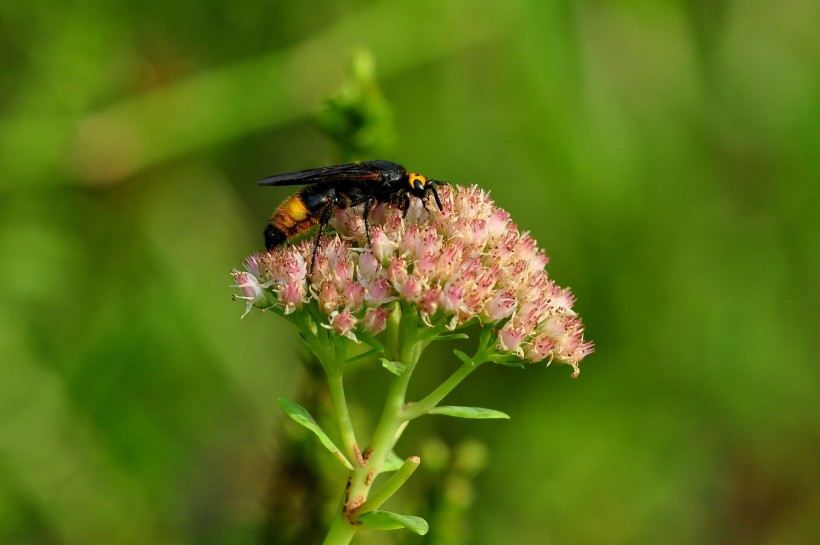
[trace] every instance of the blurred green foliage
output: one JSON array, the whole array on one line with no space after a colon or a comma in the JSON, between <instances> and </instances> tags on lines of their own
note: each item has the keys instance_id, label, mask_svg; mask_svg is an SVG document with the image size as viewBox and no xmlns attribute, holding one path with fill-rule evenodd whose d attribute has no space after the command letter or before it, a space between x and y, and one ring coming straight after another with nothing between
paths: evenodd
<instances>
[{"instance_id":1,"label":"blurred green foliage","mask_svg":"<svg viewBox=\"0 0 820 545\"><path fill-rule=\"evenodd\" d=\"M372 56L366 52L360 52L354 55L350 79L337 94L328 99L317 117L318 126L328 134L339 148L339 163L345 163L392 155L395 145L395 128L391 110L376 80Z\"/></svg>"},{"instance_id":2,"label":"blurred green foliage","mask_svg":"<svg viewBox=\"0 0 820 545\"><path fill-rule=\"evenodd\" d=\"M537 0L268 3L70 1L49 5L1 0L0 5L0 379L0 542L12 544L259 544L269 494L287 495L289 490L267 490L287 421L274 400L294 394L301 377L299 340L286 323L259 313L239 321L243 306L230 300L228 271L261 245L261 230L272 208L286 193L254 185L264 175L337 162L336 149L312 121L326 99L337 96L356 50L370 51L384 97L392 108L397 142L390 158L436 178L485 187L548 250L553 278L572 289L597 350L574 382L563 367L483 368L447 402L494 407L513 416L511 421L458 423L432 417L409 429L404 445L434 433L453 446L474 436L487 443L488 464L478 478L468 523L469 543L810 543L820 541L820 319L820 152L820 6L815 0L542 2ZM458 362L444 351L429 362L431 375L444 374ZM358 387L384 372L375 366L356 375Z\"/></svg>"}]
</instances>

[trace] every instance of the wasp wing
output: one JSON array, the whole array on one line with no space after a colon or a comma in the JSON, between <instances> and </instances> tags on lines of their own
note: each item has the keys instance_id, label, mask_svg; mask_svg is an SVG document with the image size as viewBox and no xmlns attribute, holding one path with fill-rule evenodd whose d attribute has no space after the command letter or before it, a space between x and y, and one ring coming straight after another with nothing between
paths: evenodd
<instances>
[{"instance_id":1,"label":"wasp wing","mask_svg":"<svg viewBox=\"0 0 820 545\"><path fill-rule=\"evenodd\" d=\"M365 163L352 163L304 170L295 172L273 175L258 181L259 185L270 186L278 186L301 185L319 183L328 183L350 181L377 180L381 178L381 174L373 169L372 165Z\"/></svg>"}]
</instances>

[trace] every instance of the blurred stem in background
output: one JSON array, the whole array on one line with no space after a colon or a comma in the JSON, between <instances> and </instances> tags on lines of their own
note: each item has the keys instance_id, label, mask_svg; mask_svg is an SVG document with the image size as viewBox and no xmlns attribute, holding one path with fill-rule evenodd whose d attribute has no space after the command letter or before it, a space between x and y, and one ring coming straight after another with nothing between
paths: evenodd
<instances>
[{"instance_id":1,"label":"blurred stem in background","mask_svg":"<svg viewBox=\"0 0 820 545\"><path fill-rule=\"evenodd\" d=\"M325 107L317 116L317 122L320 128L333 139L338 148L340 163L374 159L388 158L395 146L396 135L392 112L376 80L373 56L369 52L361 51L353 57L350 79L337 94L326 101Z\"/></svg>"}]
</instances>

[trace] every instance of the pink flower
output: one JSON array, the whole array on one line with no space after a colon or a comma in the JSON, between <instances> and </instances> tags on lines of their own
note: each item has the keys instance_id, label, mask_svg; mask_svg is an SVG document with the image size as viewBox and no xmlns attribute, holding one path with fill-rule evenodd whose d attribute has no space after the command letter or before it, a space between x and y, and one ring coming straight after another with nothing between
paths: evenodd
<instances>
[{"instance_id":1,"label":"pink flower","mask_svg":"<svg viewBox=\"0 0 820 545\"><path fill-rule=\"evenodd\" d=\"M284 314L289 314L300 307L304 302L304 284L293 281L289 281L282 288L280 296L284 309Z\"/></svg>"},{"instance_id":2,"label":"pink flower","mask_svg":"<svg viewBox=\"0 0 820 545\"><path fill-rule=\"evenodd\" d=\"M524 346L524 352L526 359L535 362L537 362L549 357L551 362L555 345L554 341L547 336L541 335L535 338L534 338Z\"/></svg>"},{"instance_id":3,"label":"pink flower","mask_svg":"<svg viewBox=\"0 0 820 545\"><path fill-rule=\"evenodd\" d=\"M498 334L498 346L500 350L523 356L523 352L520 347L527 333L527 329L521 323L514 320L510 320L502 327Z\"/></svg>"},{"instance_id":4,"label":"pink flower","mask_svg":"<svg viewBox=\"0 0 820 545\"><path fill-rule=\"evenodd\" d=\"M421 255L421 240L420 229L418 225L410 225L407 229L405 235L399 243L399 249L401 253L411 258L416 258Z\"/></svg>"},{"instance_id":5,"label":"pink flower","mask_svg":"<svg viewBox=\"0 0 820 545\"><path fill-rule=\"evenodd\" d=\"M378 226L374 226L371 230L371 236L372 252L373 254L379 262L384 263L391 258L398 245L390 240L385 233L384 229Z\"/></svg>"},{"instance_id":6,"label":"pink flower","mask_svg":"<svg viewBox=\"0 0 820 545\"><path fill-rule=\"evenodd\" d=\"M494 242L502 238L507 232L509 221L509 213L502 209L495 209L488 219L487 224L488 237L490 242Z\"/></svg>"},{"instance_id":7,"label":"pink flower","mask_svg":"<svg viewBox=\"0 0 820 545\"><path fill-rule=\"evenodd\" d=\"M461 282L453 282L446 285L443 290L441 300L442 307L448 314L456 314L461 311L464 306L463 300L466 293L466 288Z\"/></svg>"},{"instance_id":8,"label":"pink flower","mask_svg":"<svg viewBox=\"0 0 820 545\"><path fill-rule=\"evenodd\" d=\"M362 326L364 330L372 334L377 334L386 329L387 321L393 310L392 308L386 307L373 307L368 308L362 321Z\"/></svg>"},{"instance_id":9,"label":"pink flower","mask_svg":"<svg viewBox=\"0 0 820 545\"><path fill-rule=\"evenodd\" d=\"M516 309L517 303L514 292L511 290L495 293L484 305L484 314L486 321L495 322L511 316Z\"/></svg>"},{"instance_id":10,"label":"pink flower","mask_svg":"<svg viewBox=\"0 0 820 545\"><path fill-rule=\"evenodd\" d=\"M507 212L495 205L486 192L474 186L468 188L441 186L438 190L443 210L412 198L405 214L394 205L379 203L370 212L370 243L369 247L361 207L334 211L330 233L322 237L311 276L306 271L313 257L315 241L309 238L295 245L287 245L247 258L245 265L249 272L234 273L240 293L237 297L247 301L246 315L256 300L265 299L286 314L305 312L320 313L328 318L325 327L354 340L358 331L375 334L383 330L396 301L416 307L425 325L455 329L476 318L497 333L493 341L499 350L533 362L554 360L571 365L577 373L579 362L594 350L592 343L584 340L582 322L573 309L575 299L570 290L556 286L544 269L549 259L528 233L520 233Z\"/></svg>"},{"instance_id":11,"label":"pink flower","mask_svg":"<svg viewBox=\"0 0 820 545\"><path fill-rule=\"evenodd\" d=\"M435 315L439 308L441 297L441 288L437 286L433 286L423 291L421 300L419 306L423 316L429 318L431 316Z\"/></svg>"},{"instance_id":12,"label":"pink flower","mask_svg":"<svg viewBox=\"0 0 820 545\"><path fill-rule=\"evenodd\" d=\"M365 298L369 304L380 306L396 299L396 293L387 279L383 276L380 276L372 282L362 284L366 291Z\"/></svg>"},{"instance_id":13,"label":"pink flower","mask_svg":"<svg viewBox=\"0 0 820 545\"><path fill-rule=\"evenodd\" d=\"M360 278L369 281L374 281L379 270L379 263L374 255L372 251L365 251L360 254L359 259L358 273Z\"/></svg>"},{"instance_id":14,"label":"pink flower","mask_svg":"<svg viewBox=\"0 0 820 545\"><path fill-rule=\"evenodd\" d=\"M365 288L359 283L353 280L346 280L343 285L341 293L341 299L345 302L345 307L351 310L358 310L365 298L366 292Z\"/></svg>"},{"instance_id":15,"label":"pink flower","mask_svg":"<svg viewBox=\"0 0 820 545\"><path fill-rule=\"evenodd\" d=\"M341 305L341 301L335 282L330 280L323 280L319 288L318 295L318 304L322 311L328 314L335 310Z\"/></svg>"},{"instance_id":16,"label":"pink flower","mask_svg":"<svg viewBox=\"0 0 820 545\"><path fill-rule=\"evenodd\" d=\"M408 273L408 268L404 259L400 258L397 258L392 260L387 271L387 277L397 291L401 289L407 279Z\"/></svg>"},{"instance_id":17,"label":"pink flower","mask_svg":"<svg viewBox=\"0 0 820 545\"><path fill-rule=\"evenodd\" d=\"M418 302L422 293L423 287L422 282L414 275L409 275L403 284L400 289L401 299L414 303Z\"/></svg>"},{"instance_id":18,"label":"pink flower","mask_svg":"<svg viewBox=\"0 0 820 545\"><path fill-rule=\"evenodd\" d=\"M249 313L255 302L264 300L265 296L265 291L258 281L256 276L248 272L234 270L232 274L237 283L233 286L239 288L242 295L234 297L238 299L242 299L246 301L246 309L242 316L243 317Z\"/></svg>"},{"instance_id":19,"label":"pink flower","mask_svg":"<svg viewBox=\"0 0 820 545\"><path fill-rule=\"evenodd\" d=\"M345 336L354 341L359 342L354 333L354 329L358 321L349 311L341 311L343 312L334 311L329 316L330 326L325 325L328 329L332 329L341 336Z\"/></svg>"}]
</instances>

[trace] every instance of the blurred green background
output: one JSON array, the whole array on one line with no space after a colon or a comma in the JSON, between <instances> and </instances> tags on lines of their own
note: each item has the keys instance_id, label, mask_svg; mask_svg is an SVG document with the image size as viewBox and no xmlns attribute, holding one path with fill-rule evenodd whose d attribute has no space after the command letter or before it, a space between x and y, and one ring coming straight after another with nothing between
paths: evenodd
<instances>
[{"instance_id":1,"label":"blurred green background","mask_svg":"<svg viewBox=\"0 0 820 545\"><path fill-rule=\"evenodd\" d=\"M416 436L441 434L449 446L473 439L485 443L489 461L475 479L466 543L689 544L820 543L820 282L820 5L814 0L451 1L169 2L66 1L43 4L1 0L0 13L0 542L4 544L260 544L271 480L287 423L275 399L298 396L302 352L292 326L270 314L239 318L245 306L231 301L229 271L262 245L261 231L273 206L289 192L255 186L264 175L338 162L338 149L314 122L323 101L343 88L354 52L369 50L396 127L389 158L432 177L485 187L551 255L550 272L560 285L571 285L596 350L573 381L568 367L482 368L455 393L451 401L504 410L513 420L484 422L428 418ZM429 367L454 368L456 359L443 352ZM406 440L399 453L415 454Z\"/></svg>"}]
</instances>

